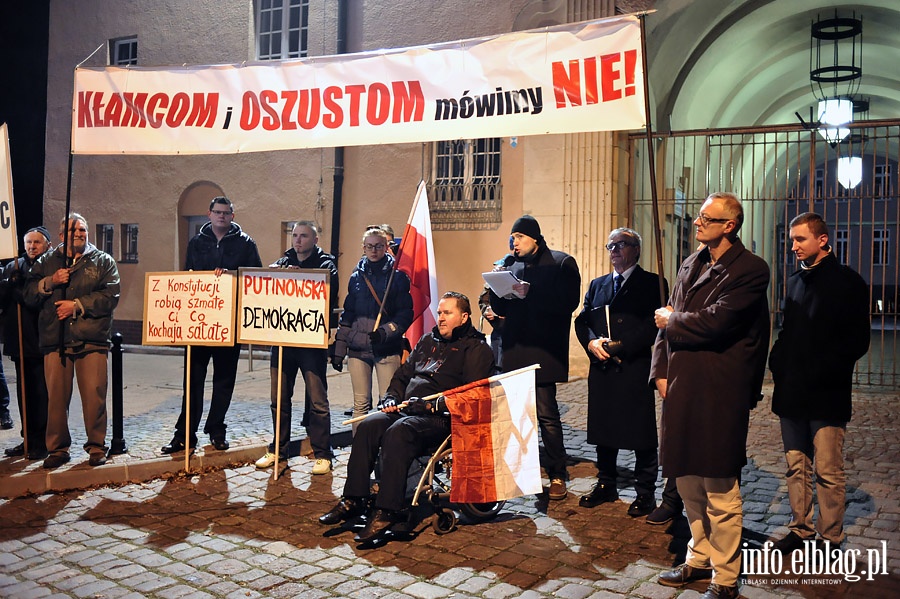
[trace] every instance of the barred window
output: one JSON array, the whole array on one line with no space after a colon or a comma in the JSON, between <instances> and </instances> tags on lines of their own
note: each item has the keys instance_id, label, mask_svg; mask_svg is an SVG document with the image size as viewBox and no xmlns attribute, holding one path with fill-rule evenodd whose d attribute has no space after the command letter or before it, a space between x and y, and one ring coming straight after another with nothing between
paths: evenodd
<instances>
[{"instance_id":1,"label":"barred window","mask_svg":"<svg viewBox=\"0 0 900 599\"><path fill-rule=\"evenodd\" d=\"M120 262L125 263L138 263L138 235L139 229L138 224L122 224L122 256Z\"/></svg>"},{"instance_id":2,"label":"barred window","mask_svg":"<svg viewBox=\"0 0 900 599\"><path fill-rule=\"evenodd\" d=\"M836 258L840 263L845 265L849 264L849 231L846 229L836 229L834 232L833 252Z\"/></svg>"},{"instance_id":3,"label":"barred window","mask_svg":"<svg viewBox=\"0 0 900 599\"><path fill-rule=\"evenodd\" d=\"M890 230L886 229L875 229L873 232L872 255L872 260L873 266L885 266L889 265L890 251Z\"/></svg>"},{"instance_id":4,"label":"barred window","mask_svg":"<svg viewBox=\"0 0 900 599\"><path fill-rule=\"evenodd\" d=\"M113 255L113 248L114 226L111 224L96 224L96 243L97 247L108 254Z\"/></svg>"},{"instance_id":5,"label":"barred window","mask_svg":"<svg viewBox=\"0 0 900 599\"><path fill-rule=\"evenodd\" d=\"M256 0L257 55L260 60L274 60L307 57L308 36L309 0Z\"/></svg>"},{"instance_id":6,"label":"barred window","mask_svg":"<svg viewBox=\"0 0 900 599\"><path fill-rule=\"evenodd\" d=\"M501 222L502 211L501 156L501 138L484 138L478 139L443 141L435 142L433 149L432 174L429 192L432 226L439 230L448 230L488 228Z\"/></svg>"},{"instance_id":7,"label":"barred window","mask_svg":"<svg viewBox=\"0 0 900 599\"><path fill-rule=\"evenodd\" d=\"M138 44L136 35L128 37L112 39L109 42L109 65L116 66L137 65L137 56Z\"/></svg>"}]
</instances>

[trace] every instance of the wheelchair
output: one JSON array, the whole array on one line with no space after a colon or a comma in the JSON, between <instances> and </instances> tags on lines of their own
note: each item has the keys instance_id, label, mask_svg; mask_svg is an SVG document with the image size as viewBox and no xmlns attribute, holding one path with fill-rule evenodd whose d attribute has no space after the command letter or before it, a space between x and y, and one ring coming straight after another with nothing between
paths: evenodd
<instances>
[{"instance_id":1,"label":"wheelchair","mask_svg":"<svg viewBox=\"0 0 900 599\"><path fill-rule=\"evenodd\" d=\"M422 472L414 492L411 505L416 508L424 501L433 509L434 513L431 524L435 533L441 535L446 534L455 530L459 520L458 512L453 508L455 507L472 522L483 522L495 518L505 505L505 500L486 503L475 503L453 504L449 502L452 474L452 455L451 439L449 435L430 456L420 456L419 461L422 468Z\"/></svg>"}]
</instances>

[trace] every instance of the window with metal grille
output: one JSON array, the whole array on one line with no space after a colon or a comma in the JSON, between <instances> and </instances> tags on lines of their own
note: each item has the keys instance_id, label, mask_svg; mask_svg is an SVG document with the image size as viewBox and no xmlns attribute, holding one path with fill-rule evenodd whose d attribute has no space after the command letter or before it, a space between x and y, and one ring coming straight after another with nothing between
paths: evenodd
<instances>
[{"instance_id":1,"label":"window with metal grille","mask_svg":"<svg viewBox=\"0 0 900 599\"><path fill-rule=\"evenodd\" d=\"M890 230L886 229L874 229L873 233L872 254L873 266L886 266L889 264L890 252Z\"/></svg>"},{"instance_id":2,"label":"window with metal grille","mask_svg":"<svg viewBox=\"0 0 900 599\"><path fill-rule=\"evenodd\" d=\"M501 138L483 138L477 139L443 141L435 142L433 149L432 174L429 193L432 227L436 229L450 230L488 228L501 222L502 211L501 156Z\"/></svg>"},{"instance_id":3,"label":"window with metal grille","mask_svg":"<svg viewBox=\"0 0 900 599\"><path fill-rule=\"evenodd\" d=\"M878 164L874 166L873 180L874 186L873 195L878 199L884 199L891 194L892 190L891 173L890 166L882 164Z\"/></svg>"},{"instance_id":4,"label":"window with metal grille","mask_svg":"<svg viewBox=\"0 0 900 599\"><path fill-rule=\"evenodd\" d=\"M111 39L109 42L109 65L116 66L137 65L138 59L137 60L138 43L136 35L128 37Z\"/></svg>"},{"instance_id":5,"label":"window with metal grille","mask_svg":"<svg viewBox=\"0 0 900 599\"><path fill-rule=\"evenodd\" d=\"M122 224L122 256L120 262L125 263L138 263L138 235L139 229L138 224Z\"/></svg>"},{"instance_id":6,"label":"window with metal grille","mask_svg":"<svg viewBox=\"0 0 900 599\"><path fill-rule=\"evenodd\" d=\"M257 57L261 60L274 60L307 57L309 0L256 0Z\"/></svg>"},{"instance_id":7,"label":"window with metal grille","mask_svg":"<svg viewBox=\"0 0 900 599\"><path fill-rule=\"evenodd\" d=\"M111 255L113 254L113 248L114 226L111 224L96 224L96 246L103 251Z\"/></svg>"}]
</instances>

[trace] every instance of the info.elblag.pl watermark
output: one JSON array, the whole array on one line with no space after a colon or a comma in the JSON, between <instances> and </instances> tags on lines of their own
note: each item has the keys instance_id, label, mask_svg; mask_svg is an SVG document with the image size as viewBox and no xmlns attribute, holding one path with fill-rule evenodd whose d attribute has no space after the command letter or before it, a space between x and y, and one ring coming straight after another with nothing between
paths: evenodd
<instances>
[{"instance_id":1,"label":"info.elblag.pl watermark","mask_svg":"<svg viewBox=\"0 0 900 599\"><path fill-rule=\"evenodd\" d=\"M746 578L745 583L750 585L839 584L843 581L852 582L863 580L874 580L876 576L888 574L887 555L887 541L881 541L881 546L864 550L855 548L842 549L831 545L830 541L818 542L808 540L803 542L804 547L787 554L773 548L773 542L767 540L760 549L749 548L747 542L743 543L742 554L744 576L754 578Z\"/></svg>"}]
</instances>

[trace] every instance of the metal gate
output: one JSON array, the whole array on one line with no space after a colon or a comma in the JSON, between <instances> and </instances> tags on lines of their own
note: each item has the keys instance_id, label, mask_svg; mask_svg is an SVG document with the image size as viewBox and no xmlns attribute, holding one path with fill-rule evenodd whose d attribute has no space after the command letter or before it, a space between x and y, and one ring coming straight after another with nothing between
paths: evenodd
<instances>
[{"instance_id":1,"label":"metal gate","mask_svg":"<svg viewBox=\"0 0 900 599\"><path fill-rule=\"evenodd\" d=\"M868 353L856 366L855 384L897 387L900 381L896 356L898 348L898 273L900 269L900 186L898 166L900 159L900 120L865 122L851 125L849 134L840 142L829 142L815 131L796 126L678 132L653 135L665 274L671 283L678 266L696 247L692 222L709 192L732 191L742 200L746 217L740 235L745 245L771 265L770 304L774 339L782 319L781 307L787 276L797 268L790 250L787 225L795 215L811 210L822 215L830 227L830 242L838 259L858 271L871 287L872 344ZM642 135L630 136L632 224L639 231L651 231L653 225L646 138ZM653 235L645 234L645 256L655 255Z\"/></svg>"}]
</instances>

